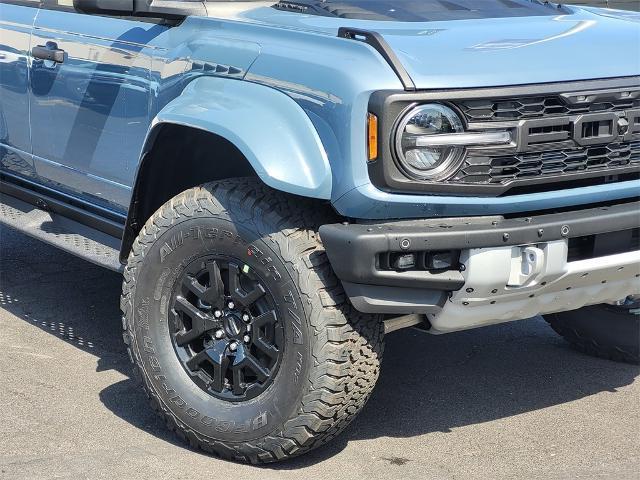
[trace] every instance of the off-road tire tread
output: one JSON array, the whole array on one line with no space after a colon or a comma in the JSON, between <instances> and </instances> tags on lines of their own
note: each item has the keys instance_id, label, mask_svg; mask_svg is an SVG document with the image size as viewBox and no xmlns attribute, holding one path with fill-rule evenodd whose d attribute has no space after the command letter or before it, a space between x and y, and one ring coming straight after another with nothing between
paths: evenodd
<instances>
[{"instance_id":1,"label":"off-road tire tread","mask_svg":"<svg viewBox=\"0 0 640 480\"><path fill-rule=\"evenodd\" d=\"M273 462L304 453L334 438L347 426L365 405L378 378L383 349L384 324L378 316L361 314L351 306L332 270L317 233L318 226L334 219L329 209L321 208L305 199L286 195L271 189L255 179L243 178L211 183L190 189L174 197L153 214L142 228L133 245L125 268L121 304L123 315L123 337L138 376L154 410L165 420L167 426L191 445L224 458L256 464ZM282 429L256 441L231 443L204 438L181 422L163 403L141 368L142 363L137 353L133 318L137 271L145 259L145 254L155 240L180 219L205 214L219 215L224 212L273 240L270 245L280 249L279 253L288 270L297 281L315 336L310 341L314 365L310 370L307 388L296 415L284 422Z\"/></svg>"},{"instance_id":2,"label":"off-road tire tread","mask_svg":"<svg viewBox=\"0 0 640 480\"><path fill-rule=\"evenodd\" d=\"M552 314L543 316L554 331L561 336L574 348L582 353L592 356L618 362L622 362L634 364L640 364L640 359L638 355L628 351L625 347L596 340L569 321L561 315Z\"/></svg>"}]
</instances>

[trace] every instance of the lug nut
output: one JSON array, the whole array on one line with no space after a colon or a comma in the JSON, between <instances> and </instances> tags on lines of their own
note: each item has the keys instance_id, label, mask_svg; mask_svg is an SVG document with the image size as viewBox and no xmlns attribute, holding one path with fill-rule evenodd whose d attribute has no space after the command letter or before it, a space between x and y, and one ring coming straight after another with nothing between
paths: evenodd
<instances>
[{"instance_id":1,"label":"lug nut","mask_svg":"<svg viewBox=\"0 0 640 480\"><path fill-rule=\"evenodd\" d=\"M229 344L229 350L232 351L232 352L237 350L237 344L234 342L233 342Z\"/></svg>"},{"instance_id":2,"label":"lug nut","mask_svg":"<svg viewBox=\"0 0 640 480\"><path fill-rule=\"evenodd\" d=\"M228 305L228 308L232 310L235 309L235 303L233 301L229 301L227 307Z\"/></svg>"},{"instance_id":3,"label":"lug nut","mask_svg":"<svg viewBox=\"0 0 640 480\"><path fill-rule=\"evenodd\" d=\"M242 316L242 320L246 323L248 323L250 320L250 316L246 313L245 312Z\"/></svg>"},{"instance_id":4,"label":"lug nut","mask_svg":"<svg viewBox=\"0 0 640 480\"><path fill-rule=\"evenodd\" d=\"M224 332L221 328L214 333L215 340L216 339L222 339L224 336Z\"/></svg>"},{"instance_id":5,"label":"lug nut","mask_svg":"<svg viewBox=\"0 0 640 480\"><path fill-rule=\"evenodd\" d=\"M214 312L214 317L216 318L220 318L222 316L222 312L220 310L216 309Z\"/></svg>"},{"instance_id":6,"label":"lug nut","mask_svg":"<svg viewBox=\"0 0 640 480\"><path fill-rule=\"evenodd\" d=\"M252 338L248 335L244 335L243 339L245 343L250 343L251 339Z\"/></svg>"}]
</instances>

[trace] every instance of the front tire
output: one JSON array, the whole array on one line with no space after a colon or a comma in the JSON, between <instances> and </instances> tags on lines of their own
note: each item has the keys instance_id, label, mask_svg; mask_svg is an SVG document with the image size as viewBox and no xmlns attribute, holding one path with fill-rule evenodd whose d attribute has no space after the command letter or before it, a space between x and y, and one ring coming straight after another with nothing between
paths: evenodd
<instances>
[{"instance_id":1,"label":"front tire","mask_svg":"<svg viewBox=\"0 0 640 480\"><path fill-rule=\"evenodd\" d=\"M125 269L122 299L124 338L153 407L165 420L168 426L193 446L229 459L254 463L267 463L298 455L324 443L344 429L365 404L378 378L383 342L383 324L379 317L357 313L348 303L315 231L326 219L326 211L304 199L290 197L270 189L253 179L236 179L193 188L171 199L148 220L134 243Z\"/></svg>"},{"instance_id":2,"label":"front tire","mask_svg":"<svg viewBox=\"0 0 640 480\"><path fill-rule=\"evenodd\" d=\"M545 318L554 330L579 351L591 355L612 360L636 364L640 363L640 315L634 306L617 306L601 304L584 307L576 310L546 315Z\"/></svg>"}]
</instances>

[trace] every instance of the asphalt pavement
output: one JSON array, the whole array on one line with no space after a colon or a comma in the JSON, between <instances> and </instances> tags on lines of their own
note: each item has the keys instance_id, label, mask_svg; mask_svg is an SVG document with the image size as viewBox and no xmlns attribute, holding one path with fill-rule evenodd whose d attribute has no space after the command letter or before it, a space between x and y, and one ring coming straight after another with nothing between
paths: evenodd
<instances>
[{"instance_id":1,"label":"asphalt pavement","mask_svg":"<svg viewBox=\"0 0 640 480\"><path fill-rule=\"evenodd\" d=\"M73 257L16 232L0 227L0 479L264 479L465 479L469 478L640 479L640 368L584 356L570 348L539 318L437 337L407 329L388 335L381 379L368 405L344 434L330 444L298 459L265 467L245 466L219 460L189 448L176 438L148 408L146 396L130 376L131 368L122 344L119 306L120 276Z\"/></svg>"}]
</instances>

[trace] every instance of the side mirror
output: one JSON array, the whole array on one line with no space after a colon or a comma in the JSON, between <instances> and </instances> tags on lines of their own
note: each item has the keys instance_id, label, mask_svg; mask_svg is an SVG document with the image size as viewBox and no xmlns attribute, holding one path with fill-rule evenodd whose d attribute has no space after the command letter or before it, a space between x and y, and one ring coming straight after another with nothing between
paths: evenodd
<instances>
[{"instance_id":1,"label":"side mirror","mask_svg":"<svg viewBox=\"0 0 640 480\"><path fill-rule=\"evenodd\" d=\"M87 14L148 17L178 20L192 15L197 16L206 16L206 8L203 1L195 0L80 0L73 0L74 8L79 11Z\"/></svg>"}]
</instances>

